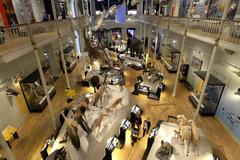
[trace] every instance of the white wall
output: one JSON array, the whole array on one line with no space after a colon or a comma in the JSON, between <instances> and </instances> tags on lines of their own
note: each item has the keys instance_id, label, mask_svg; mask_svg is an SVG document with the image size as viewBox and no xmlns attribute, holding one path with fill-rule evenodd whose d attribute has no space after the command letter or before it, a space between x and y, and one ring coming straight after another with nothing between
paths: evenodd
<instances>
[{"instance_id":1,"label":"white wall","mask_svg":"<svg viewBox=\"0 0 240 160\"><path fill-rule=\"evenodd\" d=\"M12 78L18 73L22 71L22 75L27 75L37 68L36 65L35 58L33 53L30 53L16 60L6 64L0 64L0 71L1 75L0 76L0 80L1 82L7 79L12 81L5 83L1 84L0 87L7 86L15 88L14 87L14 80L16 79ZM6 95L6 90L4 90L0 92L0 100L1 104L0 111L0 131L6 127L7 125L11 125L15 127L19 127L19 126L23 121L28 112L22 112L19 107L15 96L8 98ZM21 91L19 96L22 96Z\"/></svg>"},{"instance_id":2,"label":"white wall","mask_svg":"<svg viewBox=\"0 0 240 160\"><path fill-rule=\"evenodd\" d=\"M31 0L31 3L34 16L36 22L41 22L43 19L43 15L45 11L45 9L43 0Z\"/></svg>"},{"instance_id":3,"label":"white wall","mask_svg":"<svg viewBox=\"0 0 240 160\"><path fill-rule=\"evenodd\" d=\"M212 68L211 73L212 74L226 84L217 112L216 117L220 119L220 120L229 130L234 136L240 139L240 97L234 94L240 86L240 77L236 75L233 71L240 72L239 67L240 69L240 52L238 53L228 54L231 52L227 52L222 48L218 48L216 57ZM193 72L195 72L191 66L192 57L194 56L198 58L203 61L201 70L206 71L209 63L210 57L212 53L213 46L207 43L197 40L191 38L187 38L186 44L184 50L184 56L188 58L190 66L187 81L193 86L195 85L195 81L196 77ZM197 50L201 52L199 53L193 52L193 50ZM230 121L236 121L233 123ZM234 120L229 120L229 118L232 119Z\"/></svg>"}]
</instances>

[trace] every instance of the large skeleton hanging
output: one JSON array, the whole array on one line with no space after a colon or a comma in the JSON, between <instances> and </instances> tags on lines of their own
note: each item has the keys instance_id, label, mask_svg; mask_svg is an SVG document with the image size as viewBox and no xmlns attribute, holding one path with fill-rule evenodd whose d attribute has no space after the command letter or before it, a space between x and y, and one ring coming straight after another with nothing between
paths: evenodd
<instances>
[{"instance_id":1,"label":"large skeleton hanging","mask_svg":"<svg viewBox=\"0 0 240 160\"><path fill-rule=\"evenodd\" d=\"M108 54L105 50L103 44L103 40L101 36L101 32L99 30L100 27L105 19L106 19L111 15L115 14L117 12L118 6L114 5L106 11L105 9L100 16L94 21L93 25L90 24L86 29L85 27L84 35L84 39L86 47L89 53L89 57L91 61L98 59L102 63L109 63L110 61L109 55ZM91 19L90 20L91 22Z\"/></svg>"},{"instance_id":2,"label":"large skeleton hanging","mask_svg":"<svg viewBox=\"0 0 240 160\"><path fill-rule=\"evenodd\" d=\"M89 57L91 61L98 59L101 62L110 64L111 60L109 57L108 53L104 50L103 39L101 36L101 32L99 30L100 27L103 23L104 19L106 19L110 16L115 14L120 6L121 5L114 5L107 10L104 9L104 10L100 16L94 21L93 25L89 24L87 28L85 28L84 35L84 39L87 51L89 52ZM139 0L133 0L132 2L131 0L131 5L134 6L138 4L139 4ZM91 23L91 19L90 17L90 21Z\"/></svg>"}]
</instances>

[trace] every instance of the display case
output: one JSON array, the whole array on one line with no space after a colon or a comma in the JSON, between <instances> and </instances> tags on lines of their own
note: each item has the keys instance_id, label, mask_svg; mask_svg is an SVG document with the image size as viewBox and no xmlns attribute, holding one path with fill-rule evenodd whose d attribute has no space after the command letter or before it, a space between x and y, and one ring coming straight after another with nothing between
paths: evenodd
<instances>
[{"instance_id":1,"label":"display case","mask_svg":"<svg viewBox=\"0 0 240 160\"><path fill-rule=\"evenodd\" d=\"M204 96L203 102L199 111L200 115L205 116L214 116L217 110L219 102L220 102L223 91L224 91L225 85L224 83L214 76L212 75L211 74L206 88L206 90ZM193 103L194 107L197 107L203 84L206 76L206 71L197 71L193 72L198 76L197 82L193 92L191 92L191 96L189 96L189 100Z\"/></svg>"},{"instance_id":2,"label":"display case","mask_svg":"<svg viewBox=\"0 0 240 160\"><path fill-rule=\"evenodd\" d=\"M47 102L44 90L40 80L39 70L36 70L20 81L20 85L26 102L29 112L39 112L43 110L47 104ZM51 97L55 94L56 90L53 84L53 79L51 75L51 74L47 68L43 68L44 74L46 80L47 88L49 92L49 96Z\"/></svg>"},{"instance_id":3,"label":"display case","mask_svg":"<svg viewBox=\"0 0 240 160\"><path fill-rule=\"evenodd\" d=\"M117 137L115 136L111 137L108 141L106 146L105 147L105 155L103 159L104 160L111 160L112 158L112 153L113 151L120 143Z\"/></svg>"},{"instance_id":4,"label":"display case","mask_svg":"<svg viewBox=\"0 0 240 160\"><path fill-rule=\"evenodd\" d=\"M76 66L76 59L74 55L74 46L69 45L69 46L64 49L64 57L66 62L67 72L70 73L71 73Z\"/></svg>"},{"instance_id":5,"label":"display case","mask_svg":"<svg viewBox=\"0 0 240 160\"><path fill-rule=\"evenodd\" d=\"M176 73L177 71L180 57L180 53L182 53L171 45L169 44L165 47L167 47L166 54L165 52L165 57L162 57L162 62L163 60L164 65L170 73Z\"/></svg>"}]
</instances>

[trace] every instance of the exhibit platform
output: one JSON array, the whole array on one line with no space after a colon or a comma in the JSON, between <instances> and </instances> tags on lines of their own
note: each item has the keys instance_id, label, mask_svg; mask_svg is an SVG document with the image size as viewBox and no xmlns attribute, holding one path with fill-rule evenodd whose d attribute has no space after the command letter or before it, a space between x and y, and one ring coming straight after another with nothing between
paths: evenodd
<instances>
[{"instance_id":1,"label":"exhibit platform","mask_svg":"<svg viewBox=\"0 0 240 160\"><path fill-rule=\"evenodd\" d=\"M79 135L81 145L79 150L75 149L69 140L65 143L60 143L64 136L66 129L66 124L64 123L54 144L51 149L51 153L55 151L56 149L60 149L61 147L65 147L67 152L67 160L100 160L104 158L105 152L104 150L106 146L109 139L116 134L118 134L122 121L127 118L131 110L130 97L128 90L124 89L121 93L118 86L110 86L107 89L107 93L103 95L102 108L100 104L97 104L98 108L89 104L89 110L87 110L85 114L87 122L90 128L93 127L91 134L89 135L78 125L78 137ZM99 118L101 114L108 114L103 119L99 128L95 129L94 127L95 120ZM94 98L95 94L87 94L90 100L90 104ZM72 111L69 111L68 117L72 117ZM121 102L117 100L122 98ZM120 103L115 103L118 101ZM111 112L108 111L111 110Z\"/></svg>"},{"instance_id":2,"label":"exhibit platform","mask_svg":"<svg viewBox=\"0 0 240 160\"><path fill-rule=\"evenodd\" d=\"M150 151L147 157L147 160L159 160L155 155L157 151L160 147L162 141L170 143L171 146L173 146L173 152L170 158L168 159L173 160L213 160L212 148L202 131L200 131L200 137L199 152L199 156L197 152L198 151L193 151L191 145L190 147L188 156L185 155L185 150L184 145L182 145L180 141L175 135L174 130L178 129L178 125L174 123L166 122L161 122L157 131L157 133L154 139L154 143L153 143Z\"/></svg>"}]
</instances>

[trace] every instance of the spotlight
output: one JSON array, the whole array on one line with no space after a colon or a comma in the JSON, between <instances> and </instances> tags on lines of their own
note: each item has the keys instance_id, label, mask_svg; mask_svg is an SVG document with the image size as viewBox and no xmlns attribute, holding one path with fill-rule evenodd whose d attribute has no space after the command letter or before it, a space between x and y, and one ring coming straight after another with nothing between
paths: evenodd
<instances>
[{"instance_id":1,"label":"spotlight","mask_svg":"<svg viewBox=\"0 0 240 160\"><path fill-rule=\"evenodd\" d=\"M236 95L240 95L240 88L238 88L237 92L235 92Z\"/></svg>"}]
</instances>

